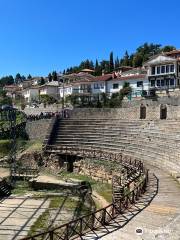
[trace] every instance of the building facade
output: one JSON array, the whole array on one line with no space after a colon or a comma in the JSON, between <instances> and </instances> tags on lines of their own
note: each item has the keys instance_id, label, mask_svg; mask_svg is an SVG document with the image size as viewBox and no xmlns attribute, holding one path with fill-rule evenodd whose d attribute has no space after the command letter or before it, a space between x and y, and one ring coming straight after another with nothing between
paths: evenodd
<instances>
[{"instance_id":1,"label":"building facade","mask_svg":"<svg viewBox=\"0 0 180 240\"><path fill-rule=\"evenodd\" d=\"M180 57L180 53L179 49L168 53L164 53L153 57L148 61L144 63L144 67L147 68L148 72L149 88L151 89L164 90L168 90L178 88L180 85L180 60L179 55Z\"/></svg>"}]
</instances>

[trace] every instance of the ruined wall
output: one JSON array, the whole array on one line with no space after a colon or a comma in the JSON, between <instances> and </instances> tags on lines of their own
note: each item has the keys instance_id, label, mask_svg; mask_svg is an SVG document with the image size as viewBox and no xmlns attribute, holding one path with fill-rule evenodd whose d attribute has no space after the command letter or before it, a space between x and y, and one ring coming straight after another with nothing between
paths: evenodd
<instances>
[{"instance_id":1,"label":"ruined wall","mask_svg":"<svg viewBox=\"0 0 180 240\"><path fill-rule=\"evenodd\" d=\"M33 122L28 121L26 125L26 131L28 135L30 140L44 140L48 130L49 125L51 121L51 119L40 119L42 120L32 121Z\"/></svg>"},{"instance_id":2,"label":"ruined wall","mask_svg":"<svg viewBox=\"0 0 180 240\"><path fill-rule=\"evenodd\" d=\"M140 118L140 105L136 106L127 108L100 108L83 108L77 109L79 108L74 109L72 115L73 118L81 119L79 118L86 119L84 118L104 119L109 119L113 118L114 119L135 120L139 120ZM146 108L146 120L159 120L160 118L160 106L162 105L156 105L158 104L153 105L143 104ZM166 105L167 109L167 119L170 120L176 120L180 119L180 106L178 106Z\"/></svg>"}]
</instances>

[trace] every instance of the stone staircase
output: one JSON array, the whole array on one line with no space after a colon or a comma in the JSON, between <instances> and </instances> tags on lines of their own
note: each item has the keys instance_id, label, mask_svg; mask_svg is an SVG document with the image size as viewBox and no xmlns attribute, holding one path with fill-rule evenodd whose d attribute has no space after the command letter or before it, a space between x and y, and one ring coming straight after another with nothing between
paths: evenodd
<instances>
[{"instance_id":1,"label":"stone staircase","mask_svg":"<svg viewBox=\"0 0 180 240\"><path fill-rule=\"evenodd\" d=\"M180 153L180 121L170 120L151 121L141 120L135 120L127 121L129 120L109 119L104 118L102 119L91 119L90 117L85 119L76 119L72 118L59 120L55 133L51 142L51 147L63 146L80 147L93 149L93 148L105 150L111 152L122 152L141 159L146 163L150 163L156 166L161 167L171 172L180 172L180 165L179 161Z\"/></svg>"}]
</instances>

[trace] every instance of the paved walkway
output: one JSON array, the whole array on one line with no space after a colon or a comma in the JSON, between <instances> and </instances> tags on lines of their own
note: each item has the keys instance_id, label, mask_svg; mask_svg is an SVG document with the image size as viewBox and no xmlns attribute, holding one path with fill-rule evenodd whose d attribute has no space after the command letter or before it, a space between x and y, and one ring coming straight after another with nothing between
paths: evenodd
<instances>
[{"instance_id":1,"label":"paved walkway","mask_svg":"<svg viewBox=\"0 0 180 240\"><path fill-rule=\"evenodd\" d=\"M129 212L117 217L110 225L105 228L100 229L93 233L87 235L82 239L89 240L101 239L104 240L158 240L180 240L180 185L171 177L159 169L153 167L151 169L150 180L148 190L140 200L131 208ZM141 235L137 235L136 230L141 228L143 233ZM157 177L153 176L152 172L154 172Z\"/></svg>"},{"instance_id":2,"label":"paved walkway","mask_svg":"<svg viewBox=\"0 0 180 240\"><path fill-rule=\"evenodd\" d=\"M49 201L47 198L43 199L32 199L28 197L8 197L10 198L5 198L0 200L0 240L14 240L21 239L26 236L27 236L27 232L29 231L30 227L42 213L43 212L47 209L49 205Z\"/></svg>"}]
</instances>

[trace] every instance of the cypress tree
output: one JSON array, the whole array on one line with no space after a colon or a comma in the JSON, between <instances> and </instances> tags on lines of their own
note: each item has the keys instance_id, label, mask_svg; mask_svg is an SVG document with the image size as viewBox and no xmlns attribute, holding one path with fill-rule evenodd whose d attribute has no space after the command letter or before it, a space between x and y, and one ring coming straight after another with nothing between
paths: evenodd
<instances>
[{"instance_id":1,"label":"cypress tree","mask_svg":"<svg viewBox=\"0 0 180 240\"><path fill-rule=\"evenodd\" d=\"M113 52L110 53L109 67L109 71L112 72L114 69L114 63L113 56Z\"/></svg>"}]
</instances>

